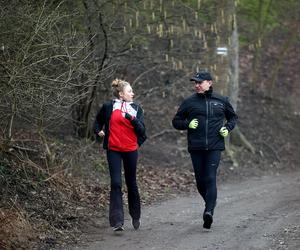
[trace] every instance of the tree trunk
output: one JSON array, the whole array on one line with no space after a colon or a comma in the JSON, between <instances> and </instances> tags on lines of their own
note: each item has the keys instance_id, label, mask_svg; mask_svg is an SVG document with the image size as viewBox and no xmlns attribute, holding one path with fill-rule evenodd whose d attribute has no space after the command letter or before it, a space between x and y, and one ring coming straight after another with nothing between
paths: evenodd
<instances>
[{"instance_id":1,"label":"tree trunk","mask_svg":"<svg viewBox=\"0 0 300 250\"><path fill-rule=\"evenodd\" d=\"M216 47L212 52L212 58L215 58L214 63L214 88L218 92L223 95L228 95L228 91L229 81L228 73L229 63L227 53L225 54L218 55L216 51L218 47L223 47L228 49L230 33L228 21L232 10L229 9L227 5L228 5L227 0L220 0L216 2L217 6L216 11L216 23L215 23L217 35L216 43Z\"/></svg>"},{"instance_id":2,"label":"tree trunk","mask_svg":"<svg viewBox=\"0 0 300 250\"><path fill-rule=\"evenodd\" d=\"M107 54L108 48L108 38L106 30L104 26L101 10L96 1L94 2L96 6L97 14L98 14L97 25L93 25L92 14L93 12L90 10L92 7L88 5L88 1L82 0L82 2L86 11L88 21L87 25L89 44L90 51L94 58L102 58L98 66L97 73L94 80L94 84L89 88L88 93L82 100L75 108L75 120L74 124L76 133L79 137L87 138L90 137L90 117L92 106L95 100L97 91L98 90L100 77L104 68L105 62L108 56ZM103 51L101 56L100 52L95 48L101 44L94 45L93 37L94 39L93 30L92 26L98 27L99 24L100 33L98 30L96 33L103 34L103 47L102 49ZM79 90L80 95L81 90Z\"/></svg>"},{"instance_id":3,"label":"tree trunk","mask_svg":"<svg viewBox=\"0 0 300 250\"><path fill-rule=\"evenodd\" d=\"M218 2L217 16L216 23L218 33L217 38L218 36L216 47L223 47L227 48L227 54L219 55L217 58L216 67L216 71L215 73L217 82L215 85L217 91L224 95L230 96L229 97L232 105L235 111L237 111L238 105L239 83L239 42L237 24L235 2L234 0L226 1L223 0ZM255 151L254 147L252 146L237 127L233 132L235 139L239 144L244 146L254 153ZM226 150L228 154L231 158L235 166L237 166L237 161L234 156L234 152L232 150L230 146L230 140L229 137L226 141Z\"/></svg>"},{"instance_id":4,"label":"tree trunk","mask_svg":"<svg viewBox=\"0 0 300 250\"><path fill-rule=\"evenodd\" d=\"M235 12L232 16L231 29L232 29L231 36L231 43L229 46L229 76L229 80L228 93L234 110L237 110L237 105L239 90L239 42L237 26Z\"/></svg>"}]
</instances>

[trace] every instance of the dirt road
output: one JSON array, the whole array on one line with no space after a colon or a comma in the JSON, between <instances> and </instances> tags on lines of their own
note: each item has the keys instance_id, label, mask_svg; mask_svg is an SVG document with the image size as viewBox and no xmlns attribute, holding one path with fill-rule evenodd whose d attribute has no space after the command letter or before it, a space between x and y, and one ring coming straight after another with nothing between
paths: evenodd
<instances>
[{"instance_id":1,"label":"dirt road","mask_svg":"<svg viewBox=\"0 0 300 250\"><path fill-rule=\"evenodd\" d=\"M127 250L144 249L185 250L210 249L300 249L300 172L293 174L255 178L239 183L219 185L219 195L217 207L215 211L214 222L211 230L202 229L202 216L203 204L198 195L187 197L181 197L152 206L143 209L142 227L137 231L133 231L129 218L125 222L125 231L121 234L116 235L107 227L103 228L93 236L95 241L83 246L79 246L70 249L91 250L113 250L118 249Z\"/></svg>"}]
</instances>

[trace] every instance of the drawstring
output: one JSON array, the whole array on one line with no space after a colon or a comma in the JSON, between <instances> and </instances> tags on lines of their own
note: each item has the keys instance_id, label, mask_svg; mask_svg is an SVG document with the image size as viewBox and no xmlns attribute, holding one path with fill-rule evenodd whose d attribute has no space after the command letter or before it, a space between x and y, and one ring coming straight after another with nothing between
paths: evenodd
<instances>
[{"instance_id":1,"label":"drawstring","mask_svg":"<svg viewBox=\"0 0 300 250\"><path fill-rule=\"evenodd\" d=\"M124 113L128 113L127 106L126 107L126 102L124 101L122 101L121 108L121 112ZM124 104L125 102L125 106ZM123 107L124 107L124 108L123 109Z\"/></svg>"}]
</instances>

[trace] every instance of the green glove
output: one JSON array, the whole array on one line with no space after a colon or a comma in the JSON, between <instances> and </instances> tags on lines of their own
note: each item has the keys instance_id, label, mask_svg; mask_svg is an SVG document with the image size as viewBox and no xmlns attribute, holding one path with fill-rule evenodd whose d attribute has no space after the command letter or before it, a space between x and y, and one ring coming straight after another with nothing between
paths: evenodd
<instances>
[{"instance_id":1,"label":"green glove","mask_svg":"<svg viewBox=\"0 0 300 250\"><path fill-rule=\"evenodd\" d=\"M227 137L229 133L228 129L226 127L222 127L219 132L222 137Z\"/></svg>"},{"instance_id":2,"label":"green glove","mask_svg":"<svg viewBox=\"0 0 300 250\"><path fill-rule=\"evenodd\" d=\"M196 129L198 126L198 119L194 118L189 124L189 128L192 129Z\"/></svg>"}]
</instances>

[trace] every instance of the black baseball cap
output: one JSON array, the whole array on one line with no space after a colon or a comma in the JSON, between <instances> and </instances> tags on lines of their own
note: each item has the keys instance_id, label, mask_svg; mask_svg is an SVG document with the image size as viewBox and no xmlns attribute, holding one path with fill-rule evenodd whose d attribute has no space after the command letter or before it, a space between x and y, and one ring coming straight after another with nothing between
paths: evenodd
<instances>
[{"instance_id":1,"label":"black baseball cap","mask_svg":"<svg viewBox=\"0 0 300 250\"><path fill-rule=\"evenodd\" d=\"M192 81L201 82L205 80L206 80L210 81L208 80L213 80L211 74L209 72L205 71L201 71L197 73L196 74L196 75L189 80Z\"/></svg>"}]
</instances>

